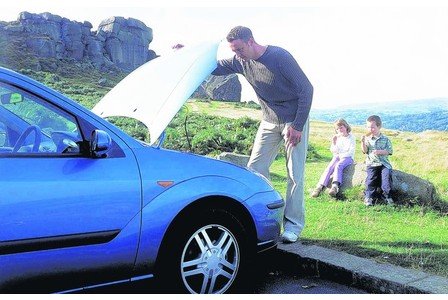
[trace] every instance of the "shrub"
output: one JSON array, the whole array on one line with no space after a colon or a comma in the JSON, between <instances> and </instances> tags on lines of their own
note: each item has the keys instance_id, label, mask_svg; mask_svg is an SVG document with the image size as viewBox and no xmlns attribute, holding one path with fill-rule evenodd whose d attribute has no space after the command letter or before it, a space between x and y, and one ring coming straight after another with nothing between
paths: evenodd
<instances>
[{"instance_id":1,"label":"shrub","mask_svg":"<svg viewBox=\"0 0 448 300\"><path fill-rule=\"evenodd\" d=\"M182 109L173 120L167 129L167 135L164 147L172 149L191 152L202 155L215 155L224 152L236 152L242 154L249 154L251 150L252 144L259 122L248 118L232 119L217 117L195 113L189 113Z\"/></svg>"}]
</instances>

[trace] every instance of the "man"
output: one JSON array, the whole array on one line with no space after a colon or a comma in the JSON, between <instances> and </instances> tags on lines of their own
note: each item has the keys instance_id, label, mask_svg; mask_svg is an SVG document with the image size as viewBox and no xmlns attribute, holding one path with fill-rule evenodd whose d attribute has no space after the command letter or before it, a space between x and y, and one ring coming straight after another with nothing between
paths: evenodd
<instances>
[{"instance_id":1,"label":"man","mask_svg":"<svg viewBox=\"0 0 448 300\"><path fill-rule=\"evenodd\" d=\"M269 179L269 169L278 152L280 145L283 141L286 151L286 160L288 181L286 195L286 204L284 214L284 230L282 237L284 242L296 242L300 236L305 224L305 210L303 181L308 139L308 117L312 101L313 87L306 76L290 53L280 47L259 45L255 40L250 29L242 26L237 26L230 31L227 37L231 50L235 53L234 57L218 61L218 66L212 75L227 75L233 73L243 74L255 91L262 109L263 119L258 130L249 162L248 167L257 171Z\"/></svg>"}]
</instances>

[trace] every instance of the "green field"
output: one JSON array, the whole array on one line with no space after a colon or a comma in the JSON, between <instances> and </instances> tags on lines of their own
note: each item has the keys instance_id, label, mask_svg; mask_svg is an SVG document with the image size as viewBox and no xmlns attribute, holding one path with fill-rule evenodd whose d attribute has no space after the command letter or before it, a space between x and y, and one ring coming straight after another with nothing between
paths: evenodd
<instances>
[{"instance_id":1,"label":"green field","mask_svg":"<svg viewBox=\"0 0 448 300\"><path fill-rule=\"evenodd\" d=\"M415 269L442 276L448 277L448 219L446 209L434 208L428 205L400 205L393 207L381 205L366 208L363 203L363 186L358 186L347 191L343 201L334 199L323 193L319 198L311 198L310 194L331 157L329 145L333 130L332 124L311 120L310 129L310 148L313 154L307 159L305 179L306 205L306 224L301 241L306 244L315 244L343 251L363 257ZM448 132L430 132L418 133L402 132L384 129L383 132L391 138L394 148L394 155L390 157L394 168L420 177L433 183L442 203L448 203L448 180L444 175L448 169L448 157L447 152ZM281 153L271 166L271 178L275 187L284 195L286 184L285 161ZM211 104L199 103L201 112L216 115L239 115L231 111L232 105L227 103L221 104L214 102ZM355 158L356 162L362 162L364 157L358 144ZM353 132L359 141L364 129L363 127L354 127ZM233 111L240 111L241 107L234 107Z\"/></svg>"}]
</instances>

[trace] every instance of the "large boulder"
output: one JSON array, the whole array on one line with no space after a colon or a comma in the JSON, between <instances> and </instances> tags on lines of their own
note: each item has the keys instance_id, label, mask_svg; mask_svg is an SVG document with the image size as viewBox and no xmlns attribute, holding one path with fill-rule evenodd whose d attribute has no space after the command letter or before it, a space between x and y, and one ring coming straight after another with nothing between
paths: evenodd
<instances>
[{"instance_id":1,"label":"large boulder","mask_svg":"<svg viewBox=\"0 0 448 300\"><path fill-rule=\"evenodd\" d=\"M133 70L147 61L146 59L150 56L148 46L151 42L153 38L152 29L148 27L142 22L132 18L126 19L122 17L112 17L101 22L99 26L97 35L100 40L104 40L106 51L112 62L122 69L130 71Z\"/></svg>"},{"instance_id":2,"label":"large boulder","mask_svg":"<svg viewBox=\"0 0 448 300\"><path fill-rule=\"evenodd\" d=\"M28 34L27 45L30 51L40 57L55 58L64 58L73 59L80 62L84 57L86 42L91 38L90 33L91 24L87 22L82 23L74 21L49 13L33 14L26 12L22 12L19 16L18 20L23 32Z\"/></svg>"},{"instance_id":3,"label":"large boulder","mask_svg":"<svg viewBox=\"0 0 448 300\"><path fill-rule=\"evenodd\" d=\"M61 25L62 17L48 13L34 14L27 12L21 12L18 17L18 21L24 32L30 33L36 36L41 36L43 35L52 40L55 41L59 39L61 35Z\"/></svg>"},{"instance_id":4,"label":"large boulder","mask_svg":"<svg viewBox=\"0 0 448 300\"><path fill-rule=\"evenodd\" d=\"M195 92L192 96L193 98L208 99L223 101L234 102L240 102L241 96L242 87L237 75L233 74L226 76L218 76L210 75L201 85Z\"/></svg>"},{"instance_id":5,"label":"large boulder","mask_svg":"<svg viewBox=\"0 0 448 300\"><path fill-rule=\"evenodd\" d=\"M430 203L436 200L436 193L434 185L428 181L411 174L406 173L398 170L393 170L392 173L392 191L391 191L395 198L406 200L415 199L422 203ZM344 169L342 190L360 185L364 186L366 179L366 165L363 163L356 163Z\"/></svg>"},{"instance_id":6,"label":"large boulder","mask_svg":"<svg viewBox=\"0 0 448 300\"><path fill-rule=\"evenodd\" d=\"M233 163L234 164L244 167L246 167L249 160L249 156L235 153L227 152L223 152L217 156L217 159Z\"/></svg>"}]
</instances>

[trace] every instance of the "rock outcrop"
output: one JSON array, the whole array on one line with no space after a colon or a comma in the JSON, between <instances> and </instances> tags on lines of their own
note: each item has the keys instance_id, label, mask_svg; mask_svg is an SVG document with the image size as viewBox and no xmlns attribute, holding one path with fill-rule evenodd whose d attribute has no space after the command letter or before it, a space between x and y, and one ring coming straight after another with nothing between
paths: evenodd
<instances>
[{"instance_id":1,"label":"rock outcrop","mask_svg":"<svg viewBox=\"0 0 448 300\"><path fill-rule=\"evenodd\" d=\"M122 17L112 17L101 22L96 35L100 42L104 42L104 48L111 61L119 67L123 69L132 70L155 57L155 53L149 50L148 47L153 38L152 29L148 27L142 22L133 18L126 19Z\"/></svg>"},{"instance_id":2,"label":"rock outcrop","mask_svg":"<svg viewBox=\"0 0 448 300\"><path fill-rule=\"evenodd\" d=\"M133 18L126 19L122 17L112 17L100 23L97 31L92 31L92 24L86 21L82 23L48 13L34 14L27 12L21 12L17 21L8 23L2 27L6 34L22 35L25 40L27 50L36 56L42 58L66 59L78 62L87 61L98 68L106 68L115 66L125 71L131 71L147 61L156 57L155 53L149 49L149 45L153 38L152 29L148 27L142 22Z\"/></svg>"},{"instance_id":3,"label":"rock outcrop","mask_svg":"<svg viewBox=\"0 0 448 300\"><path fill-rule=\"evenodd\" d=\"M241 95L242 87L237 75L233 74L226 76L216 76L212 75L204 81L201 85L195 92L192 96L192 98L209 99L225 101L232 102L241 102Z\"/></svg>"},{"instance_id":4,"label":"rock outcrop","mask_svg":"<svg viewBox=\"0 0 448 300\"><path fill-rule=\"evenodd\" d=\"M0 48L0 64L17 70L24 69L30 69L34 71L41 71L54 72L59 69L64 69L65 65L59 68L60 61L76 64L82 72L88 68L95 68L103 72L118 71L130 72L146 62L157 57L156 53L148 48L153 39L153 30L137 19L118 17L111 17L101 22L97 30L92 32L92 25L89 21L79 22L46 12L37 14L22 11L15 22L0 22L0 45L7 45L8 49ZM241 85L236 74L227 76L210 76L198 89L193 96L197 98L230 101L240 101L241 95ZM24 57L33 57L25 61ZM104 78L100 85L105 85Z\"/></svg>"}]
</instances>

